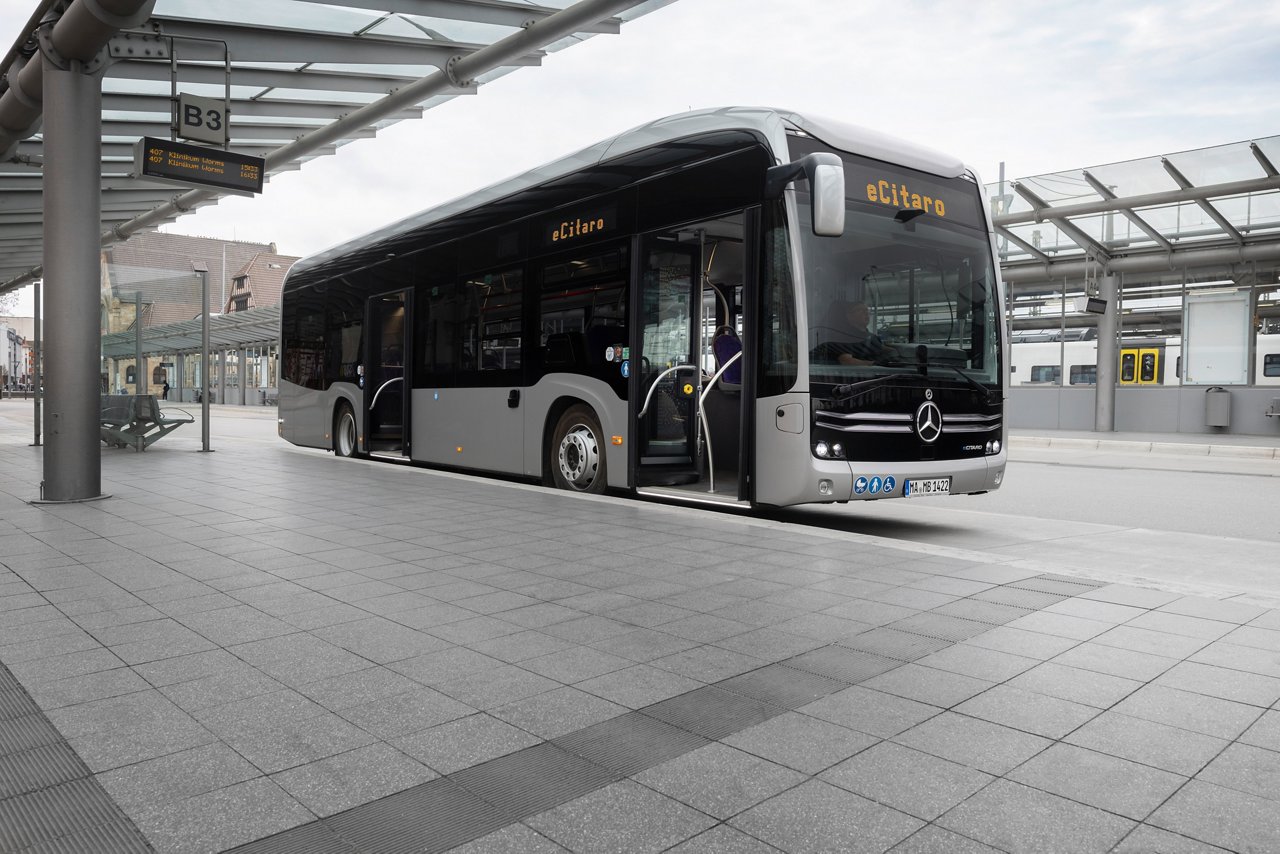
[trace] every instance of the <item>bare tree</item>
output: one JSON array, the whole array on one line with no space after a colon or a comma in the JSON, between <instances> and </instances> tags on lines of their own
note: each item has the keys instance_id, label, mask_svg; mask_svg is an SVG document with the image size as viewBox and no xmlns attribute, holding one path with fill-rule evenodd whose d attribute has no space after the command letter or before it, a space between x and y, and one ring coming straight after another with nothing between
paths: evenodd
<instances>
[{"instance_id":1,"label":"bare tree","mask_svg":"<svg viewBox=\"0 0 1280 854\"><path fill-rule=\"evenodd\" d=\"M0 315L11 315L18 305L18 291L11 291L0 295Z\"/></svg>"}]
</instances>

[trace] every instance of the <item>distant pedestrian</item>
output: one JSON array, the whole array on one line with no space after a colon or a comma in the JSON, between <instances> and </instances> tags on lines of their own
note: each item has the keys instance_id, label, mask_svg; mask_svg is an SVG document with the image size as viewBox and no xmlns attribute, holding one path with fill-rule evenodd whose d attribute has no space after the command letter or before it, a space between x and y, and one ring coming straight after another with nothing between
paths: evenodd
<instances>
[{"instance_id":1,"label":"distant pedestrian","mask_svg":"<svg viewBox=\"0 0 1280 854\"><path fill-rule=\"evenodd\" d=\"M162 399L167 401L170 389L170 385L167 380L163 383L162 390Z\"/></svg>"}]
</instances>

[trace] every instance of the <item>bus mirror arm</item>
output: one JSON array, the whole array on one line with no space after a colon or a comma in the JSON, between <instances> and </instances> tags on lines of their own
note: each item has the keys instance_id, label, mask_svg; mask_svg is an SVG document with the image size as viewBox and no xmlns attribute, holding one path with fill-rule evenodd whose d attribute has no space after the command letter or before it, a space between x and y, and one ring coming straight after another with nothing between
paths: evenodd
<instances>
[{"instance_id":1,"label":"bus mirror arm","mask_svg":"<svg viewBox=\"0 0 1280 854\"><path fill-rule=\"evenodd\" d=\"M793 162L769 168L765 174L764 197L770 199L779 198L786 187L796 180L803 177L809 182L812 201L812 227L815 235L837 237L843 235L845 211L845 179L843 161L836 155L827 151L810 154Z\"/></svg>"}]
</instances>

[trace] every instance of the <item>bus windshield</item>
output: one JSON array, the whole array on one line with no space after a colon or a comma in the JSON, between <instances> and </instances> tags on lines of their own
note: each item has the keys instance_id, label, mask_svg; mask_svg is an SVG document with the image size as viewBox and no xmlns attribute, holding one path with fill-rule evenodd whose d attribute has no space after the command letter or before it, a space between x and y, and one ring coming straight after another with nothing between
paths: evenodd
<instances>
[{"instance_id":1,"label":"bus windshield","mask_svg":"<svg viewBox=\"0 0 1280 854\"><path fill-rule=\"evenodd\" d=\"M845 383L891 374L949 377L959 382L998 387L1001 377L999 361L999 305L990 249L976 184L963 179L945 179L840 153L846 162L847 210L843 237L815 237L809 227L808 194L798 191L801 254L804 271L811 383Z\"/></svg>"}]
</instances>

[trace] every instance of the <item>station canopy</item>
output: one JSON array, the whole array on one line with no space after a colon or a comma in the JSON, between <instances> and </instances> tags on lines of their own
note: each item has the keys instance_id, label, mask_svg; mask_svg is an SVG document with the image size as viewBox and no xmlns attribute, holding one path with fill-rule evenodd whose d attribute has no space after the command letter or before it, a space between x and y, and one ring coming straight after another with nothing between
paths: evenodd
<instances>
[{"instance_id":1,"label":"station canopy","mask_svg":"<svg viewBox=\"0 0 1280 854\"><path fill-rule=\"evenodd\" d=\"M1041 175L987 186L999 243L1002 276L1015 289L1112 273L1134 274L1149 279L1163 275L1190 280L1274 273L1280 261L1280 135L1256 140Z\"/></svg>"},{"instance_id":2,"label":"station canopy","mask_svg":"<svg viewBox=\"0 0 1280 854\"><path fill-rule=\"evenodd\" d=\"M185 212L219 201L218 190L181 188L135 175L135 144L143 137L171 139L176 94L230 101L228 151L264 159L267 179L398 122L421 117L423 112L521 67L538 65L545 56L596 35L619 33L622 24L675 0L543 0L536 4L519 0L223 0L214 3L181 0L40 0L0 66L0 295L41 277L43 257L43 135L40 128L39 68L41 43L81 5L96 19L120 20L120 6L137 11L104 45L101 124L101 231L104 245L172 221ZM5 118L32 108L37 118L27 127L15 128Z\"/></svg>"}]
</instances>

